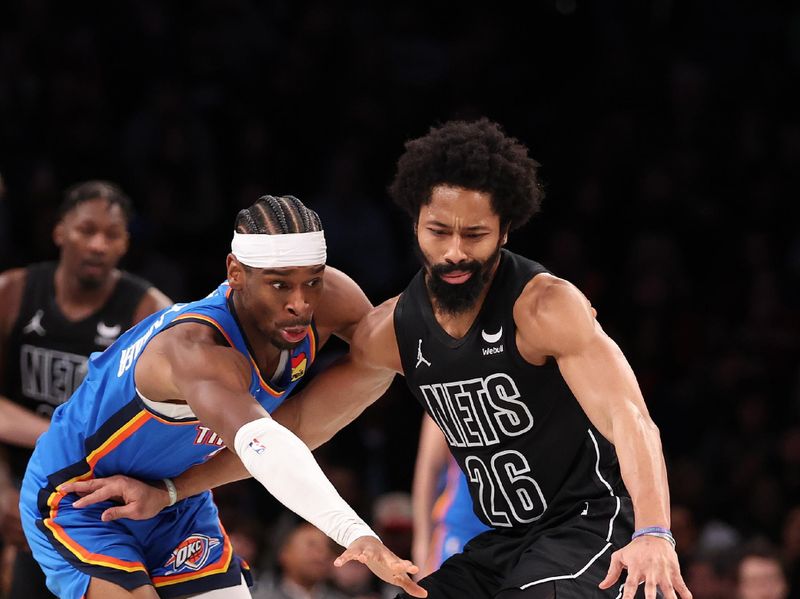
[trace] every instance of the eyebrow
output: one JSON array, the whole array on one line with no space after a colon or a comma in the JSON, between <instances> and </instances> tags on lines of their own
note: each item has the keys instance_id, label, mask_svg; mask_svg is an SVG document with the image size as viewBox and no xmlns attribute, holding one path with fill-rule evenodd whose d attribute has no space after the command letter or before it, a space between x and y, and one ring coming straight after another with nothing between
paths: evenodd
<instances>
[{"instance_id":1,"label":"eyebrow","mask_svg":"<svg viewBox=\"0 0 800 599\"><path fill-rule=\"evenodd\" d=\"M462 227L463 230L471 231L482 230L487 230L491 228L487 225L480 224L478 225L474 225ZM452 226L441 222L436 220L426 222L427 225L435 226L448 229L452 228Z\"/></svg>"},{"instance_id":2,"label":"eyebrow","mask_svg":"<svg viewBox=\"0 0 800 599\"><path fill-rule=\"evenodd\" d=\"M286 276L290 275L298 269L290 266L289 268L264 268L259 271L263 275L282 276ZM316 266L312 271L312 274L317 274L323 271L327 265L324 264Z\"/></svg>"}]
</instances>

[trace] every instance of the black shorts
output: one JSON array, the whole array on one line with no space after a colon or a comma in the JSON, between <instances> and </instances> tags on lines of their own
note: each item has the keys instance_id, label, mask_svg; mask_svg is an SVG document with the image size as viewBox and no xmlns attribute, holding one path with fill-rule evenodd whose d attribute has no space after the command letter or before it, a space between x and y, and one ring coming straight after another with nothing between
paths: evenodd
<instances>
[{"instance_id":1,"label":"black shorts","mask_svg":"<svg viewBox=\"0 0 800 599\"><path fill-rule=\"evenodd\" d=\"M610 589L603 591L597 587L607 574L612 553L628 543L633 529L633 513L631 501L625 497L606 497L579 504L556 522L549 521L546 526L532 526L515 529L493 529L477 536L465 546L464 551L446 560L438 570L421 581L420 585L428 590L430 599L521 599L525 598L590 599L612 599L621 597L624 576ZM644 596L643 584L636 596ZM402 594L397 597L406 599L409 595Z\"/></svg>"}]
</instances>

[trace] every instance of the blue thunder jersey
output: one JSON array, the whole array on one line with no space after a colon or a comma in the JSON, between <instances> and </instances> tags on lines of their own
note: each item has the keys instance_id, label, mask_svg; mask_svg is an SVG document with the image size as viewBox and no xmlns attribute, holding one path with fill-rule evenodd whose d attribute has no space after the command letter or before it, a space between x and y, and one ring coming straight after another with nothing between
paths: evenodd
<instances>
[{"instance_id":1,"label":"blue thunder jersey","mask_svg":"<svg viewBox=\"0 0 800 599\"><path fill-rule=\"evenodd\" d=\"M461 551L465 543L477 535L489 529L475 514L466 478L456 462L451 456L442 475L441 491L433 507L432 513L433 529L427 567L428 571L434 571L450 556Z\"/></svg>"},{"instance_id":2,"label":"blue thunder jersey","mask_svg":"<svg viewBox=\"0 0 800 599\"><path fill-rule=\"evenodd\" d=\"M61 498L55 487L67 481L122 474L141 479L160 479L174 477L192 466L204 461L222 447L222 440L194 417L175 419L151 411L137 393L134 381L135 365L144 348L155 335L182 322L199 322L215 328L235 348L250 359L251 367L250 394L270 413L282 403L306 372L315 358L317 337L312 323L304 340L291 351L283 371L270 381L260 373L235 314L230 286L224 283L204 299L186 304L176 304L149 317L130 329L103 353L91 355L87 375L70 400L55 410L50 428L40 439L28 469L28 477L34 476L40 485L38 507L46 527L51 511Z\"/></svg>"}]
</instances>

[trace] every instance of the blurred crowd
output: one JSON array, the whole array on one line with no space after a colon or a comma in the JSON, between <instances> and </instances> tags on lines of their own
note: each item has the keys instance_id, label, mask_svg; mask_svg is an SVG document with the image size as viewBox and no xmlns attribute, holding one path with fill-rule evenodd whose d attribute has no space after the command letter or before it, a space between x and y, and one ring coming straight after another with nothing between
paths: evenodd
<instances>
[{"instance_id":1,"label":"blurred crowd","mask_svg":"<svg viewBox=\"0 0 800 599\"><path fill-rule=\"evenodd\" d=\"M295 194L322 216L332 264L350 274L376 303L401 291L416 268L407 219L389 203L385 189L404 141L442 120L487 115L529 146L542 168L548 194L542 215L512 237L509 246L578 285L598 309L598 318L630 360L661 433L669 467L678 551L696 599L744 597L747 576L785 578L786 592L762 597L800 597L800 139L800 7L774 0L759 3L655 0L635 4L565 0L534 2L532 16L523 17L522 7L447 8L434 6L309 3L201 0L187 8L152 0L74 3L8 0L0 10L0 270L55 256L49 233L65 186L91 177L115 180L134 198L133 244L124 267L147 278L176 301L199 298L221 280L235 212L263 194ZM382 400L317 454L343 495L407 556L410 528L406 504L421 413L399 379ZM331 548L315 530L294 523L260 487L244 482L216 492L229 531L260 577L255 597L379 597L382 590L357 565L330 573ZM335 344L320 356L322 364L344 349Z\"/></svg>"}]
</instances>

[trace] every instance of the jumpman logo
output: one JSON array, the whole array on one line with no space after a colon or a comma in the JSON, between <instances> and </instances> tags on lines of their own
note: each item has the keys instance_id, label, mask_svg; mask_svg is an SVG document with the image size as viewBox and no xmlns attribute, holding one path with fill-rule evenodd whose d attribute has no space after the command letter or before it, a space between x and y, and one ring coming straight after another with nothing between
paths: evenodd
<instances>
[{"instance_id":1,"label":"jumpman logo","mask_svg":"<svg viewBox=\"0 0 800 599\"><path fill-rule=\"evenodd\" d=\"M418 350L416 368L418 368L423 363L430 367L431 366L431 362L424 358L421 347L422 343L422 339L420 337L418 345Z\"/></svg>"},{"instance_id":2,"label":"jumpman logo","mask_svg":"<svg viewBox=\"0 0 800 599\"><path fill-rule=\"evenodd\" d=\"M39 309L34 315L29 322L23 329L23 333L29 333L34 332L40 336L43 336L47 333L41 323L44 313L42 309Z\"/></svg>"}]
</instances>

